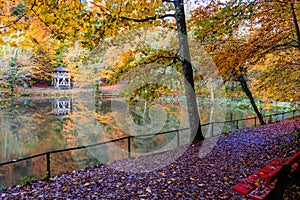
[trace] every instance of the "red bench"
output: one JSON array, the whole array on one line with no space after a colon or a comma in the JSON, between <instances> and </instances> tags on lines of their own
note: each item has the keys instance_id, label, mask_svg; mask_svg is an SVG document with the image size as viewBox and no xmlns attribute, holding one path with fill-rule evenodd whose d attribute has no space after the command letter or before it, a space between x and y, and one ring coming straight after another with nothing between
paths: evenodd
<instances>
[{"instance_id":1,"label":"red bench","mask_svg":"<svg viewBox=\"0 0 300 200\"><path fill-rule=\"evenodd\" d=\"M255 173L244 179L243 181L232 187L232 190L237 192L248 197L248 198L256 200L265 200L274 188L280 171L281 170L283 165L291 165L292 172L294 170L298 167L298 162L297 162L300 158L300 151L299 151L288 160L284 163L282 158L277 158Z\"/></svg>"}]
</instances>

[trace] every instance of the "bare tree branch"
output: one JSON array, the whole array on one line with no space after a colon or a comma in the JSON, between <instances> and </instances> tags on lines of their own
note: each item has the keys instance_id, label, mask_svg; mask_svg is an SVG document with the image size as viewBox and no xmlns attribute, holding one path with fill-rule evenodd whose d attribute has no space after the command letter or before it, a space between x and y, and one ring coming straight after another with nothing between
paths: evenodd
<instances>
[{"instance_id":1,"label":"bare tree branch","mask_svg":"<svg viewBox=\"0 0 300 200\"><path fill-rule=\"evenodd\" d=\"M292 48L299 48L299 46L297 45L291 44L294 42L292 41L293 42L283 44L279 44L271 47L265 50L260 53L259 54L259 55L263 55L268 53L272 51L278 50L279 49L283 50L287 49L285 50ZM263 48L263 46L257 46L257 48Z\"/></svg>"},{"instance_id":2,"label":"bare tree branch","mask_svg":"<svg viewBox=\"0 0 300 200\"><path fill-rule=\"evenodd\" d=\"M122 16L119 17L120 19L129 20L136 22L146 22L152 20L163 19L169 17L175 17L175 15L173 14L164 14L166 15L161 15L160 17L159 15L143 18L145 19L140 19L130 18Z\"/></svg>"},{"instance_id":3,"label":"bare tree branch","mask_svg":"<svg viewBox=\"0 0 300 200\"><path fill-rule=\"evenodd\" d=\"M0 29L9 27L13 25L14 24L15 24L22 19L25 15L26 14L24 14L20 16L15 20L4 26L1 26Z\"/></svg>"}]
</instances>

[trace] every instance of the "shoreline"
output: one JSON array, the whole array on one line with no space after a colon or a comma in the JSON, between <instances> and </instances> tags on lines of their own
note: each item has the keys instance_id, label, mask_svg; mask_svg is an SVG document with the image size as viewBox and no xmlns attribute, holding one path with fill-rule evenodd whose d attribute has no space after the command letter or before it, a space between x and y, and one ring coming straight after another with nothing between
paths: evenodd
<instances>
[{"instance_id":1,"label":"shoreline","mask_svg":"<svg viewBox=\"0 0 300 200\"><path fill-rule=\"evenodd\" d=\"M159 199L164 198L179 199L232 199L236 200L246 198L231 190L232 186L259 169L275 158L282 157L286 160L295 152L300 151L300 137L295 136L300 134L300 117L299 117L259 127L240 129L222 134L217 143L205 157L201 158L198 156L201 149L201 144L191 145L181 156L169 165L157 169L152 171L136 173L129 169L132 168L138 169L146 164L148 167L164 161L164 159L169 158L180 151L180 147L175 151L163 153L155 156L145 156L117 161L110 163L87 168L83 170L75 171L52 177L48 180L41 180L32 182L22 186L14 186L0 192L0 196L5 199L16 198L67 198L128 199ZM297 199L299 194L299 186L295 185L289 185L285 193L285 198L292 199ZM281 144L286 144L285 148L280 147Z\"/></svg>"}]
</instances>

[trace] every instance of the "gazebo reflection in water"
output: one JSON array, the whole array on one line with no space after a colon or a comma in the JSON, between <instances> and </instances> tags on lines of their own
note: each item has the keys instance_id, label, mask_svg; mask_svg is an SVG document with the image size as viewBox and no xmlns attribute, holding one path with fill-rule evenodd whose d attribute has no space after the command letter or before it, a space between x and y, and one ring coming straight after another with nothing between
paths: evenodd
<instances>
[{"instance_id":1,"label":"gazebo reflection in water","mask_svg":"<svg viewBox=\"0 0 300 200\"><path fill-rule=\"evenodd\" d=\"M72 98L55 98L53 101L53 111L54 115L59 116L57 117L62 117L69 114L71 112L72 108Z\"/></svg>"}]
</instances>

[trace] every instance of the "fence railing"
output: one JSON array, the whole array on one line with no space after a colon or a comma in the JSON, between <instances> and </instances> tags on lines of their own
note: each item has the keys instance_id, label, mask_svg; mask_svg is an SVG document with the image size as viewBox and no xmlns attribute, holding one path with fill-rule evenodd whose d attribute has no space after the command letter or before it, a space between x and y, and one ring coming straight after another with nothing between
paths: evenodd
<instances>
[{"instance_id":1,"label":"fence railing","mask_svg":"<svg viewBox=\"0 0 300 200\"><path fill-rule=\"evenodd\" d=\"M82 146L75 147L49 151L40 153L38 154L0 163L0 167L15 164L23 161L34 160L32 159L43 157L43 161L45 162L44 170L41 170L47 173L44 173L45 177L49 177L52 175L53 169L51 169L51 160L53 163L54 154L64 153L65 152L69 152L77 150L90 148L112 143L115 143L121 141L127 141L127 145L128 158L131 158L132 154L132 139L137 138L143 138L152 136L156 136L169 134L176 133L177 146L180 146L182 144L180 140L180 132L184 132L190 128L183 128L180 129L162 132L156 133L152 133L144 135L132 136L128 136L99 143ZM215 124L223 123L226 130L230 130L237 129L245 127L254 126L258 125L258 117L251 117L249 118L238 119L219 122L212 122L206 123L201 125L202 128L210 126L210 132L213 136L214 128ZM300 110L291 110L293 111L284 112L268 115L263 116L267 124L289 118L294 118L292 117L300 116ZM247 121L249 123L241 123ZM250 124L249 121L253 121ZM0 169L0 175L1 173L1 167ZM0 186L1 184L1 178L0 180ZM2 172L3 174L3 169Z\"/></svg>"},{"instance_id":2,"label":"fence railing","mask_svg":"<svg viewBox=\"0 0 300 200\"><path fill-rule=\"evenodd\" d=\"M214 130L214 125L217 124L224 124L227 131L241 128L252 127L250 126L254 127L258 125L259 123L258 117L256 116L252 117L246 118L231 120L229 120L221 122L210 122L203 124L201 124L202 127L211 125L211 132L215 131ZM271 114L267 115L264 115L263 118L266 124L283 120L283 119L292 118L297 117L295 116L300 116L300 110L291 110L293 111L289 111ZM248 121L248 124L245 124L246 121ZM243 122L245 123L240 123ZM250 120L250 124L249 122ZM252 120L252 124L251 122Z\"/></svg>"}]
</instances>

